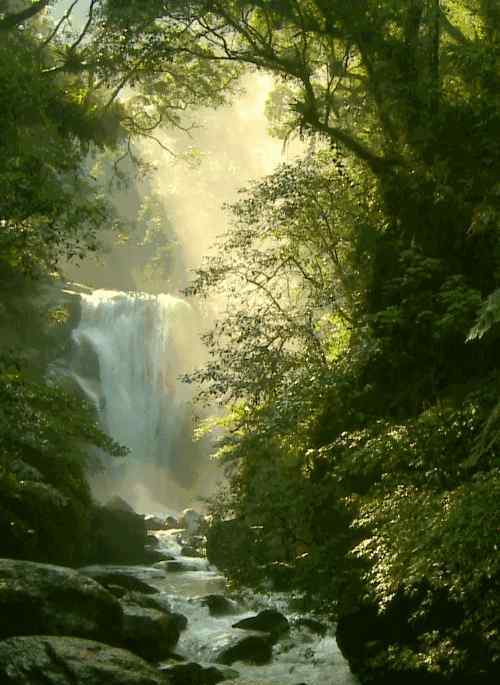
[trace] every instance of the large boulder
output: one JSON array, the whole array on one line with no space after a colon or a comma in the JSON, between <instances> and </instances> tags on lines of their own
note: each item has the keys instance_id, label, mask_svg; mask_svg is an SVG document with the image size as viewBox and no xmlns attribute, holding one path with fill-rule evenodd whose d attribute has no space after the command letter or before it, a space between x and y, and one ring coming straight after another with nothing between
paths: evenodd
<instances>
[{"instance_id":1,"label":"large boulder","mask_svg":"<svg viewBox=\"0 0 500 685\"><path fill-rule=\"evenodd\" d=\"M151 515L147 515L144 520L145 520L145 524L148 531L162 531L167 529L165 520L157 516Z\"/></svg>"},{"instance_id":2,"label":"large boulder","mask_svg":"<svg viewBox=\"0 0 500 685\"><path fill-rule=\"evenodd\" d=\"M117 586L121 587L127 591L133 591L145 594L154 594L159 591L140 577L145 576L152 579L157 578L162 578L164 574L159 570L117 565L93 565L80 568L80 573L93 579L105 587L112 586Z\"/></svg>"},{"instance_id":3,"label":"large boulder","mask_svg":"<svg viewBox=\"0 0 500 685\"><path fill-rule=\"evenodd\" d=\"M171 516L167 516L165 520L165 528L168 530L177 529L180 527L177 519Z\"/></svg>"},{"instance_id":4,"label":"large boulder","mask_svg":"<svg viewBox=\"0 0 500 685\"><path fill-rule=\"evenodd\" d=\"M201 598L201 604L208 607L210 615L216 617L225 616L237 613L238 609L236 603L220 594L209 594Z\"/></svg>"},{"instance_id":5,"label":"large boulder","mask_svg":"<svg viewBox=\"0 0 500 685\"><path fill-rule=\"evenodd\" d=\"M123 645L135 653L148 660L159 660L168 656L179 639L179 629L177 617L166 612L156 609L139 607L135 604L122 603L124 615L123 622Z\"/></svg>"},{"instance_id":6,"label":"large boulder","mask_svg":"<svg viewBox=\"0 0 500 685\"><path fill-rule=\"evenodd\" d=\"M202 514L191 508L188 508L183 511L179 520L179 527L187 530L189 534L196 535L200 530L204 521L204 518Z\"/></svg>"},{"instance_id":7,"label":"large boulder","mask_svg":"<svg viewBox=\"0 0 500 685\"><path fill-rule=\"evenodd\" d=\"M220 664L231 665L236 662L240 661L258 664L263 664L269 662L272 657L272 639L270 635L266 633L255 633L248 635L236 635L230 639L229 643L220 650L216 657L215 662Z\"/></svg>"},{"instance_id":8,"label":"large boulder","mask_svg":"<svg viewBox=\"0 0 500 685\"><path fill-rule=\"evenodd\" d=\"M168 560L155 563L155 568L161 569L167 573L189 572L194 571L200 571L200 565L192 563L177 559L172 560Z\"/></svg>"},{"instance_id":9,"label":"large boulder","mask_svg":"<svg viewBox=\"0 0 500 685\"><path fill-rule=\"evenodd\" d=\"M29 636L13 638L0 642L0 682L4 685L169 685L166 676L138 657L122 649L114 648L98 642L68 637Z\"/></svg>"},{"instance_id":10,"label":"large boulder","mask_svg":"<svg viewBox=\"0 0 500 685\"><path fill-rule=\"evenodd\" d=\"M133 508L128 502L118 495L114 495L106 504L105 507L110 510L117 511L125 511L131 513L137 514Z\"/></svg>"},{"instance_id":11,"label":"large boulder","mask_svg":"<svg viewBox=\"0 0 500 685\"><path fill-rule=\"evenodd\" d=\"M293 623L294 626L298 628L306 628L312 633L318 635L322 637L325 636L328 630L328 626L324 623L314 618L305 616L303 617L298 617Z\"/></svg>"},{"instance_id":12,"label":"large boulder","mask_svg":"<svg viewBox=\"0 0 500 685\"><path fill-rule=\"evenodd\" d=\"M167 666L161 669L168 677L169 682L173 685L214 685L228 678L223 671L215 667L205 667L193 662L186 662L188 663L176 664Z\"/></svg>"},{"instance_id":13,"label":"large boulder","mask_svg":"<svg viewBox=\"0 0 500 685\"><path fill-rule=\"evenodd\" d=\"M119 639L122 617L122 609L117 599L97 582L68 568L25 561L5 559L0 559L0 639L13 636L43 634L74 636L116 643Z\"/></svg>"},{"instance_id":14,"label":"large boulder","mask_svg":"<svg viewBox=\"0 0 500 685\"><path fill-rule=\"evenodd\" d=\"M134 591L130 591L122 595L122 602L125 603L135 605L144 608L154 609L170 613L170 604L164 595L158 593L156 594L146 594Z\"/></svg>"},{"instance_id":15,"label":"large boulder","mask_svg":"<svg viewBox=\"0 0 500 685\"><path fill-rule=\"evenodd\" d=\"M254 616L243 619L234 624L233 627L239 629L265 632L270 634L275 641L283 634L289 631L289 623L285 616L279 612L273 609L267 609Z\"/></svg>"},{"instance_id":16,"label":"large boulder","mask_svg":"<svg viewBox=\"0 0 500 685\"><path fill-rule=\"evenodd\" d=\"M147 531L144 517L132 511L116 508L113 504L109 506L102 506L95 509L92 522L92 548L89 561L93 563L124 564L134 564L147 563L145 556L145 547L147 543Z\"/></svg>"}]
</instances>

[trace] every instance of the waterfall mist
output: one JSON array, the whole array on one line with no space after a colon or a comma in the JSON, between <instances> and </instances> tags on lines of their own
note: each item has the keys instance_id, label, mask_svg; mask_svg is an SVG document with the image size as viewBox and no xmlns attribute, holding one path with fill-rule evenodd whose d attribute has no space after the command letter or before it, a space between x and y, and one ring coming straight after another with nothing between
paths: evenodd
<instances>
[{"instance_id":1,"label":"waterfall mist","mask_svg":"<svg viewBox=\"0 0 500 685\"><path fill-rule=\"evenodd\" d=\"M198 498L210 495L220 477L219 469L208 459L209 445L193 442L194 414L206 415L206 410L192 407L193 388L182 383L178 377L204 362L205 354L199 335L213 320L214 312L224 306L224 302L203 304L185 302L177 289L189 282L189 272L200 264L217 235L227 230L230 217L223 205L236 199L238 190L250 181L271 172L282 159L282 143L268 135L264 104L273 85L269 77L254 72L243 79L241 93L229 106L196 112L193 118L201 126L194 126L188 135L180 131L158 133L158 138L176 154L171 156L151 140L140 144L140 154L153 169L145 184L135 184L135 195L152 193L158 198L171 230L175 231L176 252L175 279L169 273L155 282L154 295L143 293L149 285L144 276L148 268L148 260L138 264L137 253L111 246L101 264L86 259L79 267L67 266L66 276L94 287L136 292L98 291L82 298L82 321L75 333L74 376L82 389L95 403L104 427L115 440L130 449L130 455L92 479L95 493L102 500L117 492L140 510L178 509L191 504ZM132 204L131 197L123 193L117 199L118 211L126 218ZM196 163L184 161L191 155Z\"/></svg>"}]
</instances>

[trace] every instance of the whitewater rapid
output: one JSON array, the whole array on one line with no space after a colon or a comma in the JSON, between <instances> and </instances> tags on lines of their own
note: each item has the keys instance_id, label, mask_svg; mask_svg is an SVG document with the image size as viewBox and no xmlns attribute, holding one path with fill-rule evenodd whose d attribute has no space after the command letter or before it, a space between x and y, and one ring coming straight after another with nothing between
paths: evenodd
<instances>
[{"instance_id":1,"label":"whitewater rapid","mask_svg":"<svg viewBox=\"0 0 500 685\"><path fill-rule=\"evenodd\" d=\"M199 599L210 593L227 594L226 580L207 560L182 556L181 548L176 538L176 531L156 532L159 542L158 550L175 557L193 570L176 573L169 573L165 579L147 579L158 588L167 605L188 618L188 629L182 633L175 651L186 659L207 666L212 665L217 654L235 632L232 625L241 619L251 616L263 609L273 607L285 614L292 626L288 637L282 638L273 648L273 657L270 663L262 665L253 665L237 661L231 668L240 673L233 685L296 685L303 682L309 685L358 685L358 681L351 672L336 643L333 624L328 625L325 636L315 635L305 627L293 626L300 615L288 610L288 597L284 594L271 593L267 595L252 593L236 598L237 612L229 616L213 617Z\"/></svg>"}]
</instances>

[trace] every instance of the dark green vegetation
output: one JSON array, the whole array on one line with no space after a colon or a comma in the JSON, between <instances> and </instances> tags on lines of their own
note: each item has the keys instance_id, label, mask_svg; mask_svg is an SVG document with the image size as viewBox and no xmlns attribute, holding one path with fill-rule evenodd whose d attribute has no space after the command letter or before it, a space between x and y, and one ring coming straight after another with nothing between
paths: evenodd
<instances>
[{"instance_id":1,"label":"dark green vegetation","mask_svg":"<svg viewBox=\"0 0 500 685\"><path fill-rule=\"evenodd\" d=\"M246 64L275 74L278 84L268 108L275 131L286 137L296 132L312 144L306 156L250 188L234 208L234 227L192 285L194 295L227 295L228 308L207 339L213 360L197 374L207 396L229 407L219 453L227 467L230 485L213 510L217 520L231 517L231 554L219 555L228 573L241 582L258 583L271 575L280 586L304 591L339 617L339 641L365 682L468 683L496 682L500 670L498 517L500 420L498 346L500 267L500 6L496 0L192 0L125 2L93 2L88 35L69 44L17 26L12 14L0 19L0 89L9 106L0 110L0 243L5 274L46 271L58 259L95 246L94 236L109 212L85 170L91 151L116 146L164 122L180 124L182 110L195 104L218 104L223 87ZM126 83L140 91L126 109L117 96ZM3 468L12 479L10 452ZM221 541L225 523L217 521Z\"/></svg>"},{"instance_id":2,"label":"dark green vegetation","mask_svg":"<svg viewBox=\"0 0 500 685\"><path fill-rule=\"evenodd\" d=\"M48 366L69 349L71 329L78 320L78 299L61 294L58 270L115 244L118 256L124 251L142 266L149 261L144 278L152 289L167 270L171 279L177 277L170 263L175 250L173 234L154 195L146 188L133 144L138 136L149 138L162 120L180 126L180 115L188 106L220 104L236 69L209 65L186 56L155 58L155 68L142 58L140 63L122 49L121 30L106 22L103 3L93 0L84 7L85 21L70 25L69 16L78 3L72 2L59 20L51 19L44 9L57 3L6 1L0 3L0 507L0 555L74 564L93 558L89 548L94 544L100 549L101 540L89 541L89 533L108 525L93 509L85 475L97 450L118 456L124 452L99 429L94 409L56 385L47 375ZM138 92L124 104L118 100L123 89L134 83ZM134 287L133 278L123 276L122 283L106 284L110 287ZM126 217L116 209L127 198ZM173 30L171 40L183 38Z\"/></svg>"}]
</instances>

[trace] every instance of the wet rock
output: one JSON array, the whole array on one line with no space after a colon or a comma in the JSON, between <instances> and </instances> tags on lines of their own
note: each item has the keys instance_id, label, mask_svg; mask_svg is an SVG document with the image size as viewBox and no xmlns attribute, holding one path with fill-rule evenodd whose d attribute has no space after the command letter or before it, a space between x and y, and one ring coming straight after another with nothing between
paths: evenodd
<instances>
[{"instance_id":1,"label":"wet rock","mask_svg":"<svg viewBox=\"0 0 500 685\"><path fill-rule=\"evenodd\" d=\"M168 573L186 572L191 571L195 571L199 570L199 566L175 559L160 562L155 564L155 568L160 569Z\"/></svg>"},{"instance_id":2,"label":"wet rock","mask_svg":"<svg viewBox=\"0 0 500 685\"><path fill-rule=\"evenodd\" d=\"M201 598L201 603L208 607L210 615L217 617L218 616L225 616L233 614L238 611L236 604L222 595L216 594L211 594Z\"/></svg>"},{"instance_id":3,"label":"wet rock","mask_svg":"<svg viewBox=\"0 0 500 685\"><path fill-rule=\"evenodd\" d=\"M167 561L176 559L171 554L165 553L151 547L152 546L147 545L145 549L144 554L145 563L150 564L155 564L162 561Z\"/></svg>"},{"instance_id":4,"label":"wet rock","mask_svg":"<svg viewBox=\"0 0 500 685\"><path fill-rule=\"evenodd\" d=\"M300 617L294 621L294 626L299 627L305 627L313 633L320 636L324 636L327 632L327 626L319 620L313 618L307 617Z\"/></svg>"},{"instance_id":5,"label":"wet rock","mask_svg":"<svg viewBox=\"0 0 500 685\"><path fill-rule=\"evenodd\" d=\"M183 614L177 613L172 613L171 615L175 622L177 626L179 631L181 632L187 629L188 623L188 619Z\"/></svg>"},{"instance_id":6,"label":"wet rock","mask_svg":"<svg viewBox=\"0 0 500 685\"><path fill-rule=\"evenodd\" d=\"M204 520L203 515L193 509L189 508L183 511L179 520L179 527L187 530L189 534L193 535L198 533L201 527Z\"/></svg>"},{"instance_id":7,"label":"wet rock","mask_svg":"<svg viewBox=\"0 0 500 685\"><path fill-rule=\"evenodd\" d=\"M123 645L135 653L148 660L155 660L167 657L172 649L176 645L179 638L179 629L176 620L173 615L156 609L144 608L135 605L123 603Z\"/></svg>"},{"instance_id":8,"label":"wet rock","mask_svg":"<svg viewBox=\"0 0 500 685\"><path fill-rule=\"evenodd\" d=\"M145 594L156 594L158 590L141 579L137 577L136 573L133 567L121 566L101 566L96 565L92 566L79 568L80 573L93 579L105 587L114 586L119 586L123 588L127 591L133 591Z\"/></svg>"},{"instance_id":9,"label":"wet rock","mask_svg":"<svg viewBox=\"0 0 500 685\"><path fill-rule=\"evenodd\" d=\"M272 609L261 611L261 612L255 616L243 619L234 624L232 628L237 628L245 630L261 631L270 634L276 640L283 634L289 631L290 626L288 621L284 615L277 611Z\"/></svg>"},{"instance_id":10,"label":"wet rock","mask_svg":"<svg viewBox=\"0 0 500 685\"><path fill-rule=\"evenodd\" d=\"M145 563L144 552L147 534L144 518L132 511L104 507L95 507L91 523L92 535L92 548L89 561L104 564L136 564Z\"/></svg>"},{"instance_id":11,"label":"wet rock","mask_svg":"<svg viewBox=\"0 0 500 685\"><path fill-rule=\"evenodd\" d=\"M166 674L169 680L172 685L214 685L228 678L223 672L215 667L211 667L205 668L198 664L193 662L178 664L162 668L162 672Z\"/></svg>"},{"instance_id":12,"label":"wet rock","mask_svg":"<svg viewBox=\"0 0 500 685\"><path fill-rule=\"evenodd\" d=\"M165 675L128 651L92 641L68 637L58 637L33 636L13 638L0 642L0 682L4 685L169 685Z\"/></svg>"},{"instance_id":13,"label":"wet rock","mask_svg":"<svg viewBox=\"0 0 500 685\"><path fill-rule=\"evenodd\" d=\"M140 592L130 591L125 594L122 598L123 603L135 605L144 608L154 609L170 613L170 606L167 600L158 594L152 595L144 594Z\"/></svg>"},{"instance_id":14,"label":"wet rock","mask_svg":"<svg viewBox=\"0 0 500 685\"><path fill-rule=\"evenodd\" d=\"M131 513L137 514L131 505L125 500L119 496L115 495L105 504L105 508L115 511L123 511Z\"/></svg>"},{"instance_id":15,"label":"wet rock","mask_svg":"<svg viewBox=\"0 0 500 685\"><path fill-rule=\"evenodd\" d=\"M119 599L123 597L127 592L127 590L123 587L118 585L110 584L106 584L105 586L108 591L114 596Z\"/></svg>"},{"instance_id":16,"label":"wet rock","mask_svg":"<svg viewBox=\"0 0 500 685\"><path fill-rule=\"evenodd\" d=\"M256 633L246 636L236 636L220 651L216 657L215 662L227 665L231 665L237 661L241 661L258 664L263 664L269 662L272 657L272 639L270 635L266 633Z\"/></svg>"},{"instance_id":17,"label":"wet rock","mask_svg":"<svg viewBox=\"0 0 500 685\"><path fill-rule=\"evenodd\" d=\"M149 531L161 531L166 530L166 524L165 520L157 516L147 515L144 520L145 520L146 529Z\"/></svg>"},{"instance_id":18,"label":"wet rock","mask_svg":"<svg viewBox=\"0 0 500 685\"><path fill-rule=\"evenodd\" d=\"M158 537L151 533L146 536L146 541L148 546L153 548L158 546L159 542Z\"/></svg>"},{"instance_id":19,"label":"wet rock","mask_svg":"<svg viewBox=\"0 0 500 685\"><path fill-rule=\"evenodd\" d=\"M181 555L183 556L199 558L203 557L204 555L201 549L198 548L193 545L184 545L181 549Z\"/></svg>"},{"instance_id":20,"label":"wet rock","mask_svg":"<svg viewBox=\"0 0 500 685\"><path fill-rule=\"evenodd\" d=\"M24 561L1 559L0 564L0 639L13 636L40 634L65 635L107 641L117 641L122 618L122 609L117 599L97 582L69 568Z\"/></svg>"},{"instance_id":21,"label":"wet rock","mask_svg":"<svg viewBox=\"0 0 500 685\"><path fill-rule=\"evenodd\" d=\"M168 530L177 529L180 527L178 522L177 519L171 516L168 516L165 520L165 528Z\"/></svg>"}]
</instances>

